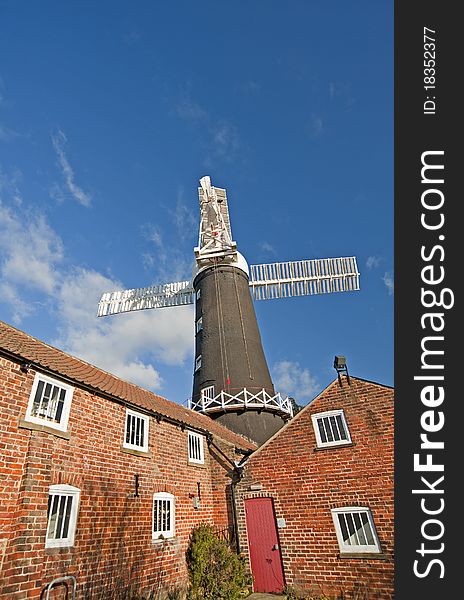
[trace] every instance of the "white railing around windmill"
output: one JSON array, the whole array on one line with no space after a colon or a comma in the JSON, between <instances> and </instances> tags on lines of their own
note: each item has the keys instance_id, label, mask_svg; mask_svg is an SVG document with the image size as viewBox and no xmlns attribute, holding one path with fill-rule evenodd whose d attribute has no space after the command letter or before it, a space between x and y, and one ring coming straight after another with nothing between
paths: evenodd
<instances>
[{"instance_id":1,"label":"white railing around windmill","mask_svg":"<svg viewBox=\"0 0 464 600\"><path fill-rule=\"evenodd\" d=\"M232 393L222 390L217 394L211 393L210 388L205 388L201 393L199 399L189 399L189 408L207 414L215 412L249 408L250 409L263 409L277 412L289 417L293 417L293 408L292 403L289 397L284 397L279 393L272 395L267 392L264 388L256 392L243 388L236 393Z\"/></svg>"}]
</instances>

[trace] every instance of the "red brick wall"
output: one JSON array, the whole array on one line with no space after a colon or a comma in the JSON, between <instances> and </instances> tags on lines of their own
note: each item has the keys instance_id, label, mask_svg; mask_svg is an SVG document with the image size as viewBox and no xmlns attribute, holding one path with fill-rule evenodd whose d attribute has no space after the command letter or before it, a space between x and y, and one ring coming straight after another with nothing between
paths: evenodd
<instances>
[{"instance_id":1,"label":"red brick wall","mask_svg":"<svg viewBox=\"0 0 464 600\"><path fill-rule=\"evenodd\" d=\"M63 439L52 434L18 427L18 420L24 418L35 371L22 374L18 364L0 358L0 597L10 599L37 598L48 582L59 576L73 575L77 578L79 598L114 598L113 589L131 586L135 589L161 589L186 582L185 552L192 527L201 522L228 524L229 511L224 505L225 491L230 482L227 469L210 456L204 439L205 466L188 464L187 444L188 430L150 417L149 449L152 456L147 458L121 452L125 419L125 406L75 387L68 426L70 439ZM81 489L75 544L72 548L45 548L49 486L56 483L70 484ZM153 492L166 491L174 494L176 503L176 538L154 543L151 536ZM140 498L134 498L134 474L139 474ZM201 501L199 510L193 507L193 498L198 492L200 482ZM233 448L221 441L222 448L234 458Z\"/></svg>"},{"instance_id":2,"label":"red brick wall","mask_svg":"<svg viewBox=\"0 0 464 600\"><path fill-rule=\"evenodd\" d=\"M276 518L285 517L286 527L278 530L287 586L316 595L325 594L348 598L388 599L393 595L393 389L353 378L349 387L344 377L342 388L336 381L282 430L249 459L243 473L243 478L238 487L239 526L242 551L248 551L244 505L244 499L259 496L271 496L274 500ZM380 558L341 558L330 509L347 506L370 507L383 553ZM343 409L353 442L352 446L317 450L311 415L335 409ZM259 492L250 490L251 485L261 484L262 488Z\"/></svg>"}]
</instances>

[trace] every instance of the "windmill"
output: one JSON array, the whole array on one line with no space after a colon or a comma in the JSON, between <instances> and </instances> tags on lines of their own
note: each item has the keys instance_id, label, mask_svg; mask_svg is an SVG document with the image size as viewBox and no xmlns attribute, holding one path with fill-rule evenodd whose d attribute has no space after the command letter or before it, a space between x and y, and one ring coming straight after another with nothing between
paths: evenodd
<instances>
[{"instance_id":1,"label":"windmill","mask_svg":"<svg viewBox=\"0 0 464 600\"><path fill-rule=\"evenodd\" d=\"M359 290L359 275L355 257L316 259L253 265L249 266L232 238L226 190L211 185L210 176L201 178L199 187L200 221L198 246L194 248L196 263L191 280L103 294L98 306L98 317L145 309L195 304L195 356L191 408L218 420L227 427L261 444L278 430L293 414L292 401L275 391L265 358L251 294L259 300Z\"/></svg>"}]
</instances>

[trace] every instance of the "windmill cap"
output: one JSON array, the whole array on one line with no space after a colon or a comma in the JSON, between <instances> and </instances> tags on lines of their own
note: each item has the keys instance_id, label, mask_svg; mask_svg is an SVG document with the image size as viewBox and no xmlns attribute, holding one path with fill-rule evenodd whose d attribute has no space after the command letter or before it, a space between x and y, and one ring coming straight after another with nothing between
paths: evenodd
<instances>
[{"instance_id":1,"label":"windmill cap","mask_svg":"<svg viewBox=\"0 0 464 600\"><path fill-rule=\"evenodd\" d=\"M235 267L241 270L246 273L247 277L249 277L249 269L247 261L241 253L237 252L235 260L227 261L225 264ZM192 282L198 274L202 271L207 270L205 269L211 268L212 264L203 265L200 269L196 263L193 264L192 271Z\"/></svg>"}]
</instances>

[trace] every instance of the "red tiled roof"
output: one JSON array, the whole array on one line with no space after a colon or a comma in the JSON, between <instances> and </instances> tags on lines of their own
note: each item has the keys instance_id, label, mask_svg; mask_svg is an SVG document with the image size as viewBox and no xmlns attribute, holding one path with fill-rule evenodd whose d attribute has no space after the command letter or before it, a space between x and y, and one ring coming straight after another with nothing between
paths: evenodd
<instances>
[{"instance_id":1,"label":"red tiled roof","mask_svg":"<svg viewBox=\"0 0 464 600\"><path fill-rule=\"evenodd\" d=\"M256 449L256 444L231 431L209 417L170 401L165 398L131 383L127 382L84 361L49 345L5 323L0 320L0 349L18 358L32 363L37 366L51 371L57 375L73 380L77 384L81 384L102 393L154 412L194 428L205 430L242 449Z\"/></svg>"}]
</instances>

